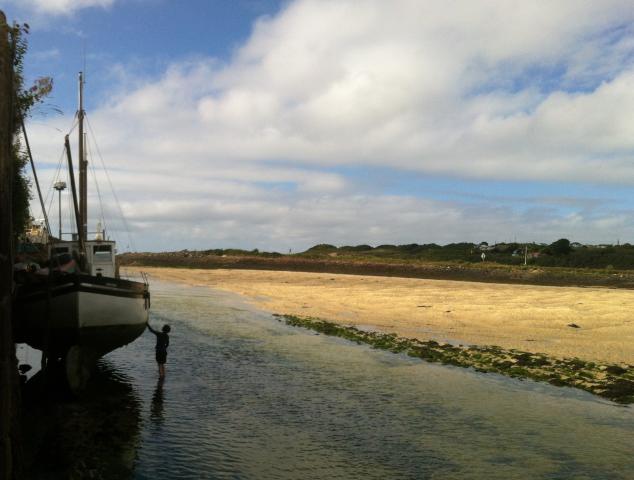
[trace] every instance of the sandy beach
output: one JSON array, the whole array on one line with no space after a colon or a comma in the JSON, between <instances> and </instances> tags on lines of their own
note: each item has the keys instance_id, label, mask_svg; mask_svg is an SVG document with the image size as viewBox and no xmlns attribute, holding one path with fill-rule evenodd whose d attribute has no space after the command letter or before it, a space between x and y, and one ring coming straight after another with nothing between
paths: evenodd
<instances>
[{"instance_id":1,"label":"sandy beach","mask_svg":"<svg viewBox=\"0 0 634 480\"><path fill-rule=\"evenodd\" d=\"M561 357L578 357L585 360L604 362L634 364L634 291L619 289L516 285L353 275L251 270L206 270L142 267L152 278L220 289L243 295L259 307L274 313L318 317L343 324L374 328L386 332L394 332L401 336L426 340L448 341L463 344L492 345Z\"/></svg>"}]
</instances>

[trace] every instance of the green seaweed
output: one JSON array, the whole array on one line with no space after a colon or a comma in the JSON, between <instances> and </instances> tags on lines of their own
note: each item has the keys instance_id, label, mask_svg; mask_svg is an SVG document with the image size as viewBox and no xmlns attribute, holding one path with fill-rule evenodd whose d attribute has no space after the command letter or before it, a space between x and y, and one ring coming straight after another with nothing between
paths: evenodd
<instances>
[{"instance_id":1,"label":"green seaweed","mask_svg":"<svg viewBox=\"0 0 634 480\"><path fill-rule=\"evenodd\" d=\"M496 373L516 378L547 382L552 385L578 388L622 404L634 403L634 365L599 365L576 358L551 358L541 353L526 352L513 349L504 349L499 346L457 346L449 344L441 344L433 340L425 341L400 337L395 333L384 333L373 331L364 331L352 326L341 325L318 318L275 314L278 319L291 326L307 328L328 335L340 337L359 344L367 344L374 348L399 353L431 362L466 368L472 368L479 373Z\"/></svg>"}]
</instances>

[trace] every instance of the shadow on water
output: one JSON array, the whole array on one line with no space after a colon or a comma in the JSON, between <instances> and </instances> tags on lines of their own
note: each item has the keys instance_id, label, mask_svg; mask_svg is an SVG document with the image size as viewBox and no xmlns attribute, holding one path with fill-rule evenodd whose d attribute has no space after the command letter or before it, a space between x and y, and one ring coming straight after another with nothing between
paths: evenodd
<instances>
[{"instance_id":1,"label":"shadow on water","mask_svg":"<svg viewBox=\"0 0 634 480\"><path fill-rule=\"evenodd\" d=\"M76 397L71 396L57 381L46 380L43 373L37 374L24 385L23 433L25 440L25 459L30 468L27 478L40 479L94 478L131 478L138 445L141 421L139 399L130 379L106 360L101 359L85 391Z\"/></svg>"}]
</instances>

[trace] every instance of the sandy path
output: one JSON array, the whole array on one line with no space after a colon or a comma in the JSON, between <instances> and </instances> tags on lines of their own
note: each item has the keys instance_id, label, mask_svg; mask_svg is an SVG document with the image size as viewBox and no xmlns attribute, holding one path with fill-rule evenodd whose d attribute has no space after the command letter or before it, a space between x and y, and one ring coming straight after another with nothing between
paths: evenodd
<instances>
[{"instance_id":1,"label":"sandy path","mask_svg":"<svg viewBox=\"0 0 634 480\"><path fill-rule=\"evenodd\" d=\"M620 289L532 286L314 273L240 270L199 270L143 267L151 277L195 285L203 285L244 295L261 307L272 312L318 317L346 324L375 326L382 330L422 339L450 340L468 344L496 345L564 357L575 356L588 360L634 364L634 291ZM570 323L578 324L581 328L569 328Z\"/></svg>"}]
</instances>

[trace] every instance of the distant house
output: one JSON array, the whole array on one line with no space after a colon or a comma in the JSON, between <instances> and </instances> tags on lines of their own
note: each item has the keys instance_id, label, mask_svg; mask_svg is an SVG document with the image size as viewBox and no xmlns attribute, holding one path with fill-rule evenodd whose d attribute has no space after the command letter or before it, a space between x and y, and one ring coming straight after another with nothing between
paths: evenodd
<instances>
[{"instance_id":1,"label":"distant house","mask_svg":"<svg viewBox=\"0 0 634 480\"><path fill-rule=\"evenodd\" d=\"M570 245L570 247L574 249L578 249L584 247L584 245L578 242L572 242Z\"/></svg>"},{"instance_id":2,"label":"distant house","mask_svg":"<svg viewBox=\"0 0 634 480\"><path fill-rule=\"evenodd\" d=\"M31 219L25 233L25 237L27 242L37 244L46 244L49 238L43 221L37 222Z\"/></svg>"}]
</instances>

